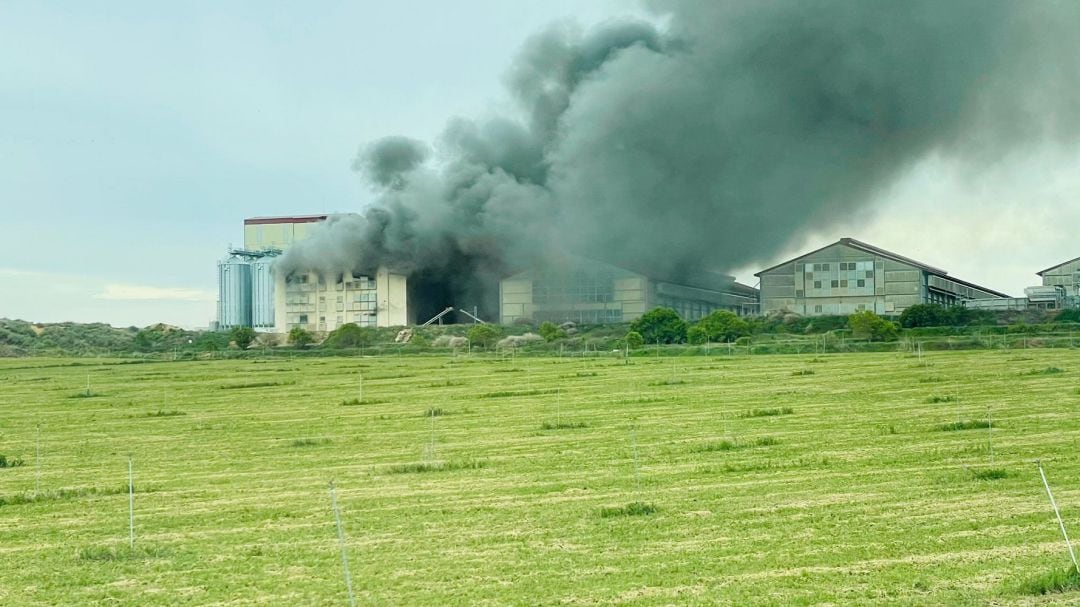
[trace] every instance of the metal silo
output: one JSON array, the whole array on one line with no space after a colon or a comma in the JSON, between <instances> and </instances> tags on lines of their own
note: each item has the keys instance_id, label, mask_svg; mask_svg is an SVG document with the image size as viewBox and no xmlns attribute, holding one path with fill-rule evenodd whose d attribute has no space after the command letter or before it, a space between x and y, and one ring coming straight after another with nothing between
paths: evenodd
<instances>
[{"instance_id":1,"label":"metal silo","mask_svg":"<svg viewBox=\"0 0 1080 607\"><path fill-rule=\"evenodd\" d=\"M251 282L251 316L252 326L259 328L273 328L275 324L274 295L274 278L272 274L272 265L275 257L269 256L254 259L250 264Z\"/></svg>"},{"instance_id":2,"label":"metal silo","mask_svg":"<svg viewBox=\"0 0 1080 607\"><path fill-rule=\"evenodd\" d=\"M245 259L235 256L231 256L219 262L218 266L219 288L219 327L224 330L242 326L252 327L252 281L251 264Z\"/></svg>"}]
</instances>

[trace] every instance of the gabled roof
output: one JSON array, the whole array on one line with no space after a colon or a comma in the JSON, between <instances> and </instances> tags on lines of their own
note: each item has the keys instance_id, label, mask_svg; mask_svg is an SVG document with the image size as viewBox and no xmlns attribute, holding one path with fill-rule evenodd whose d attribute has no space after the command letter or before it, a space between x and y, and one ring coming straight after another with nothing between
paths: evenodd
<instances>
[{"instance_id":1,"label":"gabled roof","mask_svg":"<svg viewBox=\"0 0 1080 607\"><path fill-rule=\"evenodd\" d=\"M817 253L837 245L843 245L896 261L912 265L931 273L943 276L947 275L946 271L897 254L851 238L842 238L836 242L824 246L794 258L760 271L754 274L759 277L763 274L779 267Z\"/></svg>"},{"instance_id":2,"label":"gabled roof","mask_svg":"<svg viewBox=\"0 0 1080 607\"><path fill-rule=\"evenodd\" d=\"M1035 273L1040 276L1049 271L1068 264L1078 261L1080 261L1080 257L1076 257L1067 261L1056 264L1055 265Z\"/></svg>"},{"instance_id":3,"label":"gabled roof","mask_svg":"<svg viewBox=\"0 0 1080 607\"><path fill-rule=\"evenodd\" d=\"M1006 298L1010 296L979 285L962 280L948 275L947 271L923 263L851 238L842 238L838 241L760 271L753 275L759 277L763 274L779 267L799 260L834 246L842 245L913 266L932 274L947 278L953 282L998 296Z\"/></svg>"}]
</instances>

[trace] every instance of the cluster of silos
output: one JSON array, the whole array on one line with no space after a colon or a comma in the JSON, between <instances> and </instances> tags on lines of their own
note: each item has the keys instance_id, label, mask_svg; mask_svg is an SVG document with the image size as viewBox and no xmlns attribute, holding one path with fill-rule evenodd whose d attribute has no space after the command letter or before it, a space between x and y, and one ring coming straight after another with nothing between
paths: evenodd
<instances>
[{"instance_id":1,"label":"cluster of silos","mask_svg":"<svg viewBox=\"0 0 1080 607\"><path fill-rule=\"evenodd\" d=\"M219 300L218 305L218 325L223 331L237 327L249 327L269 329L274 328L274 283L271 266L275 255L262 252L257 253L238 250L233 250L230 255L218 263Z\"/></svg>"}]
</instances>

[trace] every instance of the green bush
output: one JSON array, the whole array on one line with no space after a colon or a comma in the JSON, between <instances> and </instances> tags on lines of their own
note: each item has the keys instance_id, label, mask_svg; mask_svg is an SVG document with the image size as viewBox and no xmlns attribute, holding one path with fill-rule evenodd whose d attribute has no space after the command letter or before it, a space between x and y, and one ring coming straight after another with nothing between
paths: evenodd
<instances>
[{"instance_id":1,"label":"green bush","mask_svg":"<svg viewBox=\"0 0 1080 607\"><path fill-rule=\"evenodd\" d=\"M741 337L750 335L751 331L750 324L731 311L725 310L716 310L696 323L694 327L702 330L707 341L718 342L732 342Z\"/></svg>"},{"instance_id":2,"label":"green bush","mask_svg":"<svg viewBox=\"0 0 1080 607\"><path fill-rule=\"evenodd\" d=\"M897 339L899 334L899 329L896 324L881 317L868 310L863 310L848 316L848 325L852 332L852 336L857 339L867 339L871 341L893 341Z\"/></svg>"},{"instance_id":3,"label":"green bush","mask_svg":"<svg viewBox=\"0 0 1080 607\"><path fill-rule=\"evenodd\" d=\"M676 311L670 308L656 308L644 314L631 324L631 330L640 334L646 343L653 344L658 342L667 344L685 342L687 335L687 323L680 317Z\"/></svg>"},{"instance_id":4,"label":"green bush","mask_svg":"<svg viewBox=\"0 0 1080 607\"><path fill-rule=\"evenodd\" d=\"M370 327L360 327L354 323L346 323L331 332L323 343L323 346L336 349L342 349L362 347L368 347L375 343L376 339L376 330Z\"/></svg>"},{"instance_id":5,"label":"green bush","mask_svg":"<svg viewBox=\"0 0 1080 607\"><path fill-rule=\"evenodd\" d=\"M246 350L256 338L256 333L252 327L235 327L230 332L230 337L232 341L236 343L237 347L242 350Z\"/></svg>"},{"instance_id":6,"label":"green bush","mask_svg":"<svg viewBox=\"0 0 1080 607\"><path fill-rule=\"evenodd\" d=\"M642 335L636 331L629 331L624 338L626 346L630 349L638 349L644 345L644 339Z\"/></svg>"},{"instance_id":7,"label":"green bush","mask_svg":"<svg viewBox=\"0 0 1080 607\"><path fill-rule=\"evenodd\" d=\"M467 337L472 345L486 348L490 348L501 336L501 331L497 326L489 324L476 324L470 328L467 333Z\"/></svg>"},{"instance_id":8,"label":"green bush","mask_svg":"<svg viewBox=\"0 0 1080 607\"><path fill-rule=\"evenodd\" d=\"M538 333L545 341L550 342L560 338L566 337L566 332L558 326L549 321L545 321L538 327Z\"/></svg>"},{"instance_id":9,"label":"green bush","mask_svg":"<svg viewBox=\"0 0 1080 607\"><path fill-rule=\"evenodd\" d=\"M293 345L302 348L313 342L314 338L310 332L300 327L295 327L288 333L288 341Z\"/></svg>"}]
</instances>

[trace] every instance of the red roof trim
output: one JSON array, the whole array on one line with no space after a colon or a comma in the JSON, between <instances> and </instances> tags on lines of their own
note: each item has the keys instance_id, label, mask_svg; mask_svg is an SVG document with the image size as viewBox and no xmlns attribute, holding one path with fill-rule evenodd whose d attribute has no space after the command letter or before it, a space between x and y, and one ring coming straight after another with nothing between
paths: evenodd
<instances>
[{"instance_id":1,"label":"red roof trim","mask_svg":"<svg viewBox=\"0 0 1080 607\"><path fill-rule=\"evenodd\" d=\"M329 215L306 215L304 216L290 216L268 217L262 217L248 218L244 220L244 225L290 224L305 223L311 223L325 221Z\"/></svg>"}]
</instances>

